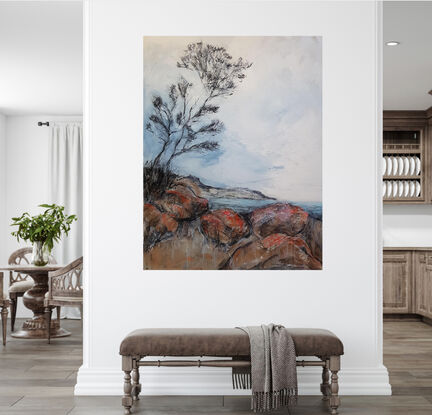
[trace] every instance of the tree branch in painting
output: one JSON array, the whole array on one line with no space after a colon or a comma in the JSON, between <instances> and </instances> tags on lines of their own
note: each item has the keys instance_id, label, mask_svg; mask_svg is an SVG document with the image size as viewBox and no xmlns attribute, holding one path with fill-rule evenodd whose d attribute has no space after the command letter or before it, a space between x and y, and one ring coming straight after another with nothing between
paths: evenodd
<instances>
[{"instance_id":1,"label":"tree branch in painting","mask_svg":"<svg viewBox=\"0 0 432 415\"><path fill-rule=\"evenodd\" d=\"M175 159L187 153L205 153L217 150L219 146L216 136L223 130L224 126L223 122L212 117L219 111L218 99L231 96L239 84L245 77L245 71L253 65L240 57L236 60L222 47L197 42L189 45L177 63L178 68L193 72L198 76L205 95L200 99L194 97L191 92L193 84L181 76L176 84L170 85L168 96L165 100L161 95L154 95L152 102L152 111L144 127L160 142L161 148L152 161L147 162L144 168L144 197L148 200L159 197L172 183L175 176L172 171L172 164Z\"/></svg>"}]
</instances>

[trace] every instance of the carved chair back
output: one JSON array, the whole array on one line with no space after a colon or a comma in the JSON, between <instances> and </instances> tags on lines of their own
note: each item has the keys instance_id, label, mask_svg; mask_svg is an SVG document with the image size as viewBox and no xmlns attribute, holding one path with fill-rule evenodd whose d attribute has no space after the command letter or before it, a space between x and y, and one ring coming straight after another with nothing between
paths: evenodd
<instances>
[{"instance_id":1,"label":"carved chair back","mask_svg":"<svg viewBox=\"0 0 432 415\"><path fill-rule=\"evenodd\" d=\"M10 265L31 264L32 247L26 247L17 250L12 253L9 258L8 263ZM16 282L25 281L29 275L16 272L10 271L10 279L9 284L11 285ZM56 264L55 260L51 255L49 262L51 264Z\"/></svg>"},{"instance_id":2,"label":"carved chair back","mask_svg":"<svg viewBox=\"0 0 432 415\"><path fill-rule=\"evenodd\" d=\"M58 304L66 305L66 303L82 303L83 292L82 279L83 257L81 257L61 269L49 273L49 288L47 300L46 302L51 305Z\"/></svg>"},{"instance_id":3,"label":"carved chair back","mask_svg":"<svg viewBox=\"0 0 432 415\"><path fill-rule=\"evenodd\" d=\"M30 247L26 247L17 250L12 253L9 258L8 263L10 265L30 264L31 260L32 248ZM23 281L27 279L28 275L16 272L10 271L10 285L14 284L12 283Z\"/></svg>"}]
</instances>

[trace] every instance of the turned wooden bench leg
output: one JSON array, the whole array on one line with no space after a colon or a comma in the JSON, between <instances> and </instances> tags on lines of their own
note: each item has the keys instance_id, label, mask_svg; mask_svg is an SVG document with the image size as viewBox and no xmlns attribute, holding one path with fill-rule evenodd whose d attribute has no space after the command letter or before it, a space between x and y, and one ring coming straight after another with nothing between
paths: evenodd
<instances>
[{"instance_id":1,"label":"turned wooden bench leg","mask_svg":"<svg viewBox=\"0 0 432 415\"><path fill-rule=\"evenodd\" d=\"M139 395L141 391L139 368L138 363L140 359L140 357L135 357L133 360L132 381L132 397L134 401L139 400Z\"/></svg>"},{"instance_id":2,"label":"turned wooden bench leg","mask_svg":"<svg viewBox=\"0 0 432 415\"><path fill-rule=\"evenodd\" d=\"M340 404L340 399L338 394L339 390L338 379L338 372L340 369L340 356L331 356L329 362L329 368L331 373L330 398L329 402L331 413L333 415L338 414L338 408Z\"/></svg>"},{"instance_id":3,"label":"turned wooden bench leg","mask_svg":"<svg viewBox=\"0 0 432 415\"><path fill-rule=\"evenodd\" d=\"M322 374L321 392L323 396L322 399L326 401L329 399L330 392L329 375L329 359L325 357L320 358L325 362L325 366L323 367Z\"/></svg>"},{"instance_id":4,"label":"turned wooden bench leg","mask_svg":"<svg viewBox=\"0 0 432 415\"><path fill-rule=\"evenodd\" d=\"M133 399L131 393L132 389L131 378L131 372L133 368L133 361L132 357L128 356L122 356L122 369L124 372L124 394L122 400L122 404L124 407L124 414L127 415L131 414L131 410L133 403Z\"/></svg>"}]
</instances>

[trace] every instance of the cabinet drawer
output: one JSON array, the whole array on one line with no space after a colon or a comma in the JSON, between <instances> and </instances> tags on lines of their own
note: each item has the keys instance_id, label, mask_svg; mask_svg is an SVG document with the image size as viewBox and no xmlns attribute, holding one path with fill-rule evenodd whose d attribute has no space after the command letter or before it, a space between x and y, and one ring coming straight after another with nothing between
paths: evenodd
<instances>
[{"instance_id":1,"label":"cabinet drawer","mask_svg":"<svg viewBox=\"0 0 432 415\"><path fill-rule=\"evenodd\" d=\"M386 263L390 263L405 262L409 261L409 255L411 254L384 254L383 258L383 262Z\"/></svg>"}]
</instances>

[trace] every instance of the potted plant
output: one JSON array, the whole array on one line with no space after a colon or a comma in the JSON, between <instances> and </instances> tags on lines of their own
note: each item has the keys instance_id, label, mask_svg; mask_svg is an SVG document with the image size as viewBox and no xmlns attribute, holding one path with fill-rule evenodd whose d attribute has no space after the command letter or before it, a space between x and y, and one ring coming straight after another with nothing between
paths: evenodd
<instances>
[{"instance_id":1,"label":"potted plant","mask_svg":"<svg viewBox=\"0 0 432 415\"><path fill-rule=\"evenodd\" d=\"M38 206L46 209L40 215L31 216L26 212L19 217L13 217L11 226L18 226L18 229L11 234L19 240L21 239L33 243L32 264L39 266L45 266L49 261L50 254L55 242L58 242L63 234L68 235L72 222L78 219L75 215L65 215L63 206L59 206L55 204L43 204Z\"/></svg>"}]
</instances>

